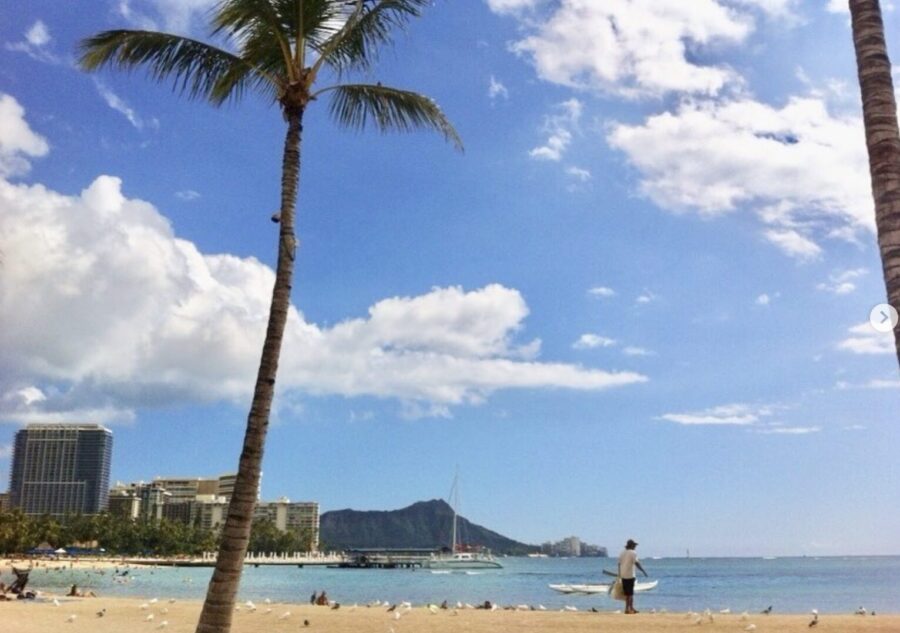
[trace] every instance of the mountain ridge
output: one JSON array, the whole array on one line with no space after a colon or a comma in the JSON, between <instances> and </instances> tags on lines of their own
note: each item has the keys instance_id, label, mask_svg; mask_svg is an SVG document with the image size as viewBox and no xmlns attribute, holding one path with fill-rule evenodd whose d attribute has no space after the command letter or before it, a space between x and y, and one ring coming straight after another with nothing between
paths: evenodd
<instances>
[{"instance_id":1,"label":"mountain ridge","mask_svg":"<svg viewBox=\"0 0 900 633\"><path fill-rule=\"evenodd\" d=\"M320 540L324 548L336 550L363 548L450 548L452 535L453 508L440 498L426 501L419 501L400 509L360 511L351 509L336 510L323 513L320 518ZM539 551L539 547L517 541L470 521L463 516L457 515L457 530L460 544L486 548L496 554L521 555Z\"/></svg>"}]
</instances>

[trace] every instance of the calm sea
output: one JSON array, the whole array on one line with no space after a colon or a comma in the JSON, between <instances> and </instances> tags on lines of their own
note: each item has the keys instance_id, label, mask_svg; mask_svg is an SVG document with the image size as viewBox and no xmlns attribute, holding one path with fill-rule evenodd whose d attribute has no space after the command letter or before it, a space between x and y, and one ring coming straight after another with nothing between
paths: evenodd
<instances>
[{"instance_id":1,"label":"calm sea","mask_svg":"<svg viewBox=\"0 0 900 633\"><path fill-rule=\"evenodd\" d=\"M900 614L900 556L882 557L814 557L765 559L739 558L644 559L643 563L651 578L659 580L657 589L637 595L638 608L677 611L730 608L734 612L758 612L771 605L776 613L805 613L816 607L820 612L849 613L861 606L877 612ZM549 609L572 605L582 609L616 610L622 605L605 596L560 595L547 587L551 583L574 583L607 582L600 570L615 568L615 561L608 559L551 559L502 558L504 569L473 572L437 573L427 570L353 570L312 567L247 567L244 572L239 600L298 602L307 600L313 591L326 590L329 597L344 604L365 603L376 600L395 602L407 600L415 604L438 603L444 601L476 604L488 600L501 605L542 604ZM132 568L127 584L115 581L109 573L69 570L34 570L31 580L37 588L61 591L73 583L106 596L203 599L211 570L207 568Z\"/></svg>"}]
</instances>

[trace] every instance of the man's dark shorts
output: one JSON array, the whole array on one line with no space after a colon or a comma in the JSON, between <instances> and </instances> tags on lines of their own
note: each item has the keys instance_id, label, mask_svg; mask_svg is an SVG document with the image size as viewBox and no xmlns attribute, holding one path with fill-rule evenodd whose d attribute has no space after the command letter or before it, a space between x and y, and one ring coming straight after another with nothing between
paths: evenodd
<instances>
[{"instance_id":1,"label":"man's dark shorts","mask_svg":"<svg viewBox=\"0 0 900 633\"><path fill-rule=\"evenodd\" d=\"M623 592L625 596L634 596L635 577L630 579L622 579L622 586Z\"/></svg>"}]
</instances>

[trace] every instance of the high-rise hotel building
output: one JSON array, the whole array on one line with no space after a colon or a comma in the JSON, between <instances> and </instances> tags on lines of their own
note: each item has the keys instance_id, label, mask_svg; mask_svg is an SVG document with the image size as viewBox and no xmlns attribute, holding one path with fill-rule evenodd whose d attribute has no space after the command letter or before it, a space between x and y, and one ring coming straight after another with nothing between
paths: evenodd
<instances>
[{"instance_id":1,"label":"high-rise hotel building","mask_svg":"<svg viewBox=\"0 0 900 633\"><path fill-rule=\"evenodd\" d=\"M21 509L25 514L36 515L48 514L58 516L80 514L95 514L107 508L110 466L113 439L111 430L97 424L31 424L16 433L13 448L13 456L9 491L11 507Z\"/></svg>"}]
</instances>

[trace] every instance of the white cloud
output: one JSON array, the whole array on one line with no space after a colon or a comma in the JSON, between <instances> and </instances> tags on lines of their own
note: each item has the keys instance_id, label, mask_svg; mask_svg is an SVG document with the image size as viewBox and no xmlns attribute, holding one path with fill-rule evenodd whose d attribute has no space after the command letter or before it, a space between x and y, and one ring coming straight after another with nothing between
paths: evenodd
<instances>
[{"instance_id":1,"label":"white cloud","mask_svg":"<svg viewBox=\"0 0 900 633\"><path fill-rule=\"evenodd\" d=\"M198 199L202 196L200 193L194 190L189 189L187 190L179 191L175 193L176 197L184 201L193 201Z\"/></svg>"},{"instance_id":2,"label":"white cloud","mask_svg":"<svg viewBox=\"0 0 900 633\"><path fill-rule=\"evenodd\" d=\"M144 125L143 121L133 108L100 81L95 78L94 82L98 92L110 108L122 114L136 129L143 129Z\"/></svg>"},{"instance_id":3,"label":"white cloud","mask_svg":"<svg viewBox=\"0 0 900 633\"><path fill-rule=\"evenodd\" d=\"M217 4L219 0L119 0L117 7L118 13L130 23L138 28L154 30L161 30L182 34L188 34L196 27L206 27L206 17L209 11Z\"/></svg>"},{"instance_id":4,"label":"white cloud","mask_svg":"<svg viewBox=\"0 0 900 633\"><path fill-rule=\"evenodd\" d=\"M715 0L619 0L562 0L551 5L548 15L538 18L519 13L519 24L529 34L512 45L512 50L530 58L540 79L569 87L604 91L628 97L657 96L674 91L713 95L719 93L728 82L740 83L737 75L725 65L704 65L697 61L699 54L723 44L741 44L753 29L752 16ZM489 0L489 5L496 13L510 13L524 5L533 7L535 3Z\"/></svg>"},{"instance_id":5,"label":"white cloud","mask_svg":"<svg viewBox=\"0 0 900 633\"><path fill-rule=\"evenodd\" d=\"M839 381L834 387L839 390L858 389L871 389L875 390L888 389L900 389L900 380L893 378L874 378L864 383L858 384L851 383L844 381Z\"/></svg>"},{"instance_id":6,"label":"white cloud","mask_svg":"<svg viewBox=\"0 0 900 633\"><path fill-rule=\"evenodd\" d=\"M834 13L845 13L849 14L849 8L847 0L828 0L827 7L826 5L827 11Z\"/></svg>"},{"instance_id":7,"label":"white cloud","mask_svg":"<svg viewBox=\"0 0 900 633\"><path fill-rule=\"evenodd\" d=\"M766 229L763 234L766 238L787 255L802 260L809 260L818 258L822 252L822 248L812 240L793 229Z\"/></svg>"},{"instance_id":8,"label":"white cloud","mask_svg":"<svg viewBox=\"0 0 900 633\"><path fill-rule=\"evenodd\" d=\"M561 103L556 106L561 113L545 117L543 130L549 135L544 145L532 149L528 154L533 158L540 160L560 161L562 157L572 140L573 132L577 130L577 126L583 110L583 104L578 100L573 98Z\"/></svg>"},{"instance_id":9,"label":"white cloud","mask_svg":"<svg viewBox=\"0 0 900 633\"><path fill-rule=\"evenodd\" d=\"M792 16L792 10L799 0L735 0L740 4L757 8L763 11L773 17L778 17L782 18Z\"/></svg>"},{"instance_id":10,"label":"white cloud","mask_svg":"<svg viewBox=\"0 0 900 633\"><path fill-rule=\"evenodd\" d=\"M767 306L771 304L771 298L768 294L764 293L757 297L755 303L758 305Z\"/></svg>"},{"instance_id":11,"label":"white cloud","mask_svg":"<svg viewBox=\"0 0 900 633\"><path fill-rule=\"evenodd\" d=\"M635 301L637 304L641 304L643 305L651 303L657 300L658 297L653 293L646 290L636 298Z\"/></svg>"},{"instance_id":12,"label":"white cloud","mask_svg":"<svg viewBox=\"0 0 900 633\"><path fill-rule=\"evenodd\" d=\"M7 459L11 457L13 453L13 448L12 444L0 444L0 459Z\"/></svg>"},{"instance_id":13,"label":"white cloud","mask_svg":"<svg viewBox=\"0 0 900 633\"><path fill-rule=\"evenodd\" d=\"M868 163L860 118L833 116L822 99L794 97L781 109L748 99L682 103L675 112L651 116L639 125L614 124L607 138L611 146L624 152L641 176L641 190L663 208L681 212L693 211L709 218L744 208L754 211L769 228L764 236L789 254L803 258L815 257L821 249L811 238L818 233L831 237L851 238L857 231L874 231L874 215L869 184Z\"/></svg>"},{"instance_id":14,"label":"white cloud","mask_svg":"<svg viewBox=\"0 0 900 633\"><path fill-rule=\"evenodd\" d=\"M592 296L603 298L609 298L615 296L616 292L611 288L602 286L598 286L592 288L588 290L588 294Z\"/></svg>"},{"instance_id":15,"label":"white cloud","mask_svg":"<svg viewBox=\"0 0 900 633\"><path fill-rule=\"evenodd\" d=\"M18 185L0 179L0 250L4 255L3 281L0 288L0 418L20 420L39 414L45 418L89 411L103 418L129 419L136 407L176 403L245 399L251 392L267 318L274 271L255 259L200 252L195 245L174 235L169 221L147 202L125 197L120 179L102 175L78 195L63 195L39 185ZM536 360L541 341L517 341L529 311L520 292L495 284L467 292L458 287L436 288L420 296L388 298L371 305L366 316L345 320L327 328L309 322L293 307L289 313L279 378L281 393L366 395L418 403L431 415L441 407L482 401L496 390L562 388L591 391L647 381L645 376L631 372L615 372Z\"/></svg>"},{"instance_id":16,"label":"white cloud","mask_svg":"<svg viewBox=\"0 0 900 633\"><path fill-rule=\"evenodd\" d=\"M821 431L821 427L817 426L803 427L796 426L792 427L784 426L770 426L772 427L761 428L756 430L757 433L766 434L793 435L804 435L819 432Z\"/></svg>"},{"instance_id":17,"label":"white cloud","mask_svg":"<svg viewBox=\"0 0 900 633\"><path fill-rule=\"evenodd\" d=\"M61 59L50 50L48 46L52 39L46 25L41 20L37 20L24 34L24 41L16 42L6 42L5 48L11 51L24 53L33 59L37 61L54 64L60 63Z\"/></svg>"},{"instance_id":18,"label":"white cloud","mask_svg":"<svg viewBox=\"0 0 900 633\"><path fill-rule=\"evenodd\" d=\"M695 412L677 413L669 413L658 417L657 419L668 421L683 425L722 425L745 426L756 424L762 418L772 415L773 411L771 407L762 407L743 404L729 404Z\"/></svg>"},{"instance_id":19,"label":"white cloud","mask_svg":"<svg viewBox=\"0 0 900 633\"><path fill-rule=\"evenodd\" d=\"M499 81L491 74L488 92L489 98L493 101L500 97L507 100L509 97L509 93L504 84Z\"/></svg>"},{"instance_id":20,"label":"white cloud","mask_svg":"<svg viewBox=\"0 0 900 633\"><path fill-rule=\"evenodd\" d=\"M15 98L7 94L0 93L0 177L5 178L24 175L30 171L30 163L26 157L38 157L46 155L49 150L49 146L45 138L33 132L24 117L25 111Z\"/></svg>"},{"instance_id":21,"label":"white cloud","mask_svg":"<svg viewBox=\"0 0 900 633\"><path fill-rule=\"evenodd\" d=\"M616 345L615 339L598 335L596 334L588 333L580 336L578 340L573 345L573 349L589 349L610 347Z\"/></svg>"},{"instance_id":22,"label":"white cloud","mask_svg":"<svg viewBox=\"0 0 900 633\"><path fill-rule=\"evenodd\" d=\"M543 0L487 0L488 5L492 11L499 14L510 13L531 9L538 5Z\"/></svg>"},{"instance_id":23,"label":"white cloud","mask_svg":"<svg viewBox=\"0 0 900 633\"><path fill-rule=\"evenodd\" d=\"M851 293L856 290L855 280L869 273L866 268L857 268L842 271L838 271L829 275L829 281L817 284L817 289L839 295L843 295Z\"/></svg>"},{"instance_id":24,"label":"white cloud","mask_svg":"<svg viewBox=\"0 0 900 633\"><path fill-rule=\"evenodd\" d=\"M838 343L837 348L844 351L862 355L892 354L896 352L893 332L882 333L875 330L867 321L849 329L850 336Z\"/></svg>"},{"instance_id":25,"label":"white cloud","mask_svg":"<svg viewBox=\"0 0 900 633\"><path fill-rule=\"evenodd\" d=\"M633 346L628 346L623 349L623 355L641 357L654 356L655 352L646 349L641 347Z\"/></svg>"},{"instance_id":26,"label":"white cloud","mask_svg":"<svg viewBox=\"0 0 900 633\"><path fill-rule=\"evenodd\" d=\"M592 177L591 173L587 170L576 166L570 166L565 169L566 174L579 181L583 183L590 181Z\"/></svg>"}]
</instances>

